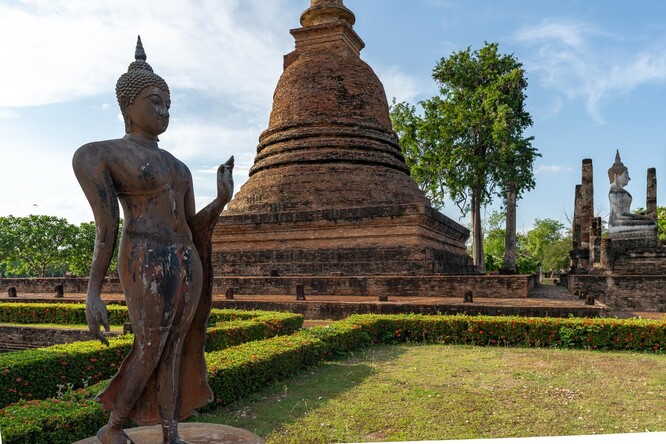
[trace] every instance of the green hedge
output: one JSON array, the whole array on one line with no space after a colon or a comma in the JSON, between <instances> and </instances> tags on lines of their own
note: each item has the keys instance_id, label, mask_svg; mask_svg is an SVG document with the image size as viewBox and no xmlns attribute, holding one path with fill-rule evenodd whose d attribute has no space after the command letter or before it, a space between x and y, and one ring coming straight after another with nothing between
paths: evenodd
<instances>
[{"instance_id":1,"label":"green hedge","mask_svg":"<svg viewBox=\"0 0 666 444\"><path fill-rule=\"evenodd\" d=\"M206 345L206 351L210 352L241 344L250 341L284 335L289 335L302 328L303 320L303 316L299 314L272 312L259 312L260 315L248 320L234 320L233 322L221 323L213 327L209 327L207 331L208 335ZM239 316L235 319L243 318Z\"/></svg>"},{"instance_id":2,"label":"green hedge","mask_svg":"<svg viewBox=\"0 0 666 444\"><path fill-rule=\"evenodd\" d=\"M85 310L86 305L82 303L22 303L6 302L0 304L0 323L27 324L86 325ZM276 312L262 311L244 311L232 309L212 309L210 314L209 321L210 326L223 322L238 320L247 320ZM129 321L127 307L123 305L107 304L109 324L114 325L122 325Z\"/></svg>"},{"instance_id":3,"label":"green hedge","mask_svg":"<svg viewBox=\"0 0 666 444\"><path fill-rule=\"evenodd\" d=\"M133 339L131 335L109 338L110 346L106 347L98 341L87 341L10 353L0 354L0 408L23 399L30 400L52 397L57 393L59 385L77 388L110 378L116 373L120 364L131 348ZM274 312L246 312L236 317L245 318L250 315L255 317L251 320L231 321L219 326L209 329L208 351L218 350L252 340L264 339L278 335L290 334L302 327L303 315ZM217 312L217 322L224 316L232 314Z\"/></svg>"},{"instance_id":4,"label":"green hedge","mask_svg":"<svg viewBox=\"0 0 666 444\"><path fill-rule=\"evenodd\" d=\"M254 392L272 381L283 379L293 374L298 370L317 363L322 360L324 356L325 346L323 342L312 335L302 331L290 336L278 336L269 340L250 342L218 352L207 354L206 358L208 363L209 383L215 395L215 399L211 407L217 404L225 404Z\"/></svg>"},{"instance_id":5,"label":"green hedge","mask_svg":"<svg viewBox=\"0 0 666 444\"><path fill-rule=\"evenodd\" d=\"M0 323L31 324L86 325L85 310L85 304L55 303L17 303L10 302L6 303L0 303ZM129 321L126 306L110 304L107 306L109 323L113 325L122 325Z\"/></svg>"},{"instance_id":6,"label":"green hedge","mask_svg":"<svg viewBox=\"0 0 666 444\"><path fill-rule=\"evenodd\" d=\"M299 332L290 336L280 336L261 341L254 341L219 351L206 354L209 370L209 382L215 394L215 401L210 404L211 408L222 403L227 403L250 393L272 381L288 377L302 369L319 361L323 357L324 345L320 340L310 335ZM6 407L0 411L0 429L5 444L67 444L94 435L98 429L106 423L109 413L92 399L107 383L103 383L67 394L61 399L50 399L35 401L21 401Z\"/></svg>"},{"instance_id":7,"label":"green hedge","mask_svg":"<svg viewBox=\"0 0 666 444\"><path fill-rule=\"evenodd\" d=\"M326 328L343 329L347 332L346 336L334 335L337 341L345 342L334 347L330 352L337 352L356 347L358 342L363 339L360 335L364 332L375 343L389 343L402 341L454 343L486 346L492 345L528 347L552 347L603 350L625 350L651 352L666 352L666 321L658 321L639 319L624 320L605 318L598 319L584 318L536 318L456 315L451 316L397 315L354 315L329 327L321 327L312 331L326 342Z\"/></svg>"},{"instance_id":8,"label":"green hedge","mask_svg":"<svg viewBox=\"0 0 666 444\"><path fill-rule=\"evenodd\" d=\"M37 444L68 444L94 435L108 420L109 412L103 409L101 405L94 400L94 396L104 388L109 381L105 381L97 385L65 394L60 400L52 398L43 400L21 401L5 408L0 410L0 429L2 433L3 443L8 444L32 443Z\"/></svg>"}]
</instances>

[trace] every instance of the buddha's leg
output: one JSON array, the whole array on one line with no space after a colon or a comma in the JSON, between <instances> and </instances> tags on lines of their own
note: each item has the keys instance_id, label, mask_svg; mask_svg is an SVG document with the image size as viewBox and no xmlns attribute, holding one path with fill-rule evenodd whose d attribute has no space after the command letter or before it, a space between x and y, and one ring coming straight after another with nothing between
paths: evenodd
<instances>
[{"instance_id":1,"label":"buddha's leg","mask_svg":"<svg viewBox=\"0 0 666 444\"><path fill-rule=\"evenodd\" d=\"M175 316L163 351L157 371L159 387L158 400L165 444L174 444L185 443L178 436L178 426L180 399L180 364L186 336L197 308L202 286L202 269L200 260L194 248L184 247L178 254L181 265L181 276L182 280L173 295Z\"/></svg>"},{"instance_id":2,"label":"buddha's leg","mask_svg":"<svg viewBox=\"0 0 666 444\"><path fill-rule=\"evenodd\" d=\"M174 308L169 306L170 294L174 288L178 291L181 271L176 256L168 249L140 241L135 244L130 240L124 244L131 247L120 256L119 277L124 291L130 319L133 327L135 337L132 350L121 366L122 380L114 398L113 407L106 429L106 433L116 436L124 435L122 426L159 364L175 313ZM126 441L107 441L111 443ZM102 428L98 435L103 432Z\"/></svg>"}]
</instances>

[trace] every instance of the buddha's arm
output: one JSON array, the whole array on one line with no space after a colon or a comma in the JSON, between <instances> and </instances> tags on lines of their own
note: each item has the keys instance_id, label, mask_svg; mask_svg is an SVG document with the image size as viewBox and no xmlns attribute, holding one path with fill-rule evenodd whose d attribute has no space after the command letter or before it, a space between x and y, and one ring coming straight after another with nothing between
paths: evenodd
<instances>
[{"instance_id":1,"label":"buddha's arm","mask_svg":"<svg viewBox=\"0 0 666 444\"><path fill-rule=\"evenodd\" d=\"M104 325L105 329L109 331L108 317L106 307L101 299L101 289L112 258L118 234L119 220L119 209L117 197L111 176L104 160L102 150L91 146L84 146L74 154L73 165L76 176L93 210L96 228L95 242L87 295L86 316L91 333L104 343L108 344L106 338L101 334L100 325Z\"/></svg>"}]
</instances>

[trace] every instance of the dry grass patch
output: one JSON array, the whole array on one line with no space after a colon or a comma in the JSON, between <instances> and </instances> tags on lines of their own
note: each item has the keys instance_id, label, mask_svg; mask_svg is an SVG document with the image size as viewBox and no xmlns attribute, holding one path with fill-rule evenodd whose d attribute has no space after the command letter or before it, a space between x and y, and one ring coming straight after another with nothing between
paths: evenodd
<instances>
[{"instance_id":1,"label":"dry grass patch","mask_svg":"<svg viewBox=\"0 0 666 444\"><path fill-rule=\"evenodd\" d=\"M634 353L610 353L548 349L487 348L440 345L376 346L343 361L325 363L306 373L274 386L250 399L208 415L199 415L193 420L223 423L251 430L267 438L269 443L318 443L483 438L610 433L666 430L666 356Z\"/></svg>"}]
</instances>

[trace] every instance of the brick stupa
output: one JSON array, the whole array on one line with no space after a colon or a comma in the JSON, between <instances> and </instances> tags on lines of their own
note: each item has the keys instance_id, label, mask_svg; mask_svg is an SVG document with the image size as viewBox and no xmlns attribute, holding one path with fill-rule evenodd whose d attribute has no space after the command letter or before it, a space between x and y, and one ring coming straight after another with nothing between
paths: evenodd
<instances>
[{"instance_id":1,"label":"brick stupa","mask_svg":"<svg viewBox=\"0 0 666 444\"><path fill-rule=\"evenodd\" d=\"M440 274L473 274L476 270L466 252L467 229L433 209L410 176L391 124L385 91L376 74L359 56L364 44L352 27L356 16L339 0L312 0L311 5L301 16L301 28L290 30L295 39L295 50L284 57L284 71L277 85L268 128L260 135L257 153L249 178L223 213L213 237L214 264L216 277L311 277L418 276ZM326 293L328 286L320 279L311 292ZM329 291L341 292L334 284Z\"/></svg>"}]
</instances>

